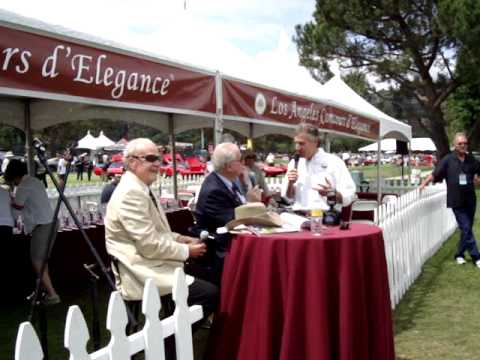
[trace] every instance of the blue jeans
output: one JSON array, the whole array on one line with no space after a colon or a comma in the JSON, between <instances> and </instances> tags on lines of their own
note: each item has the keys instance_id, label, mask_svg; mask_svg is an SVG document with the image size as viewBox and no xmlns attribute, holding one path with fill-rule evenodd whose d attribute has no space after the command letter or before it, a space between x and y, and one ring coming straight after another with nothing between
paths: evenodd
<instances>
[{"instance_id":1,"label":"blue jeans","mask_svg":"<svg viewBox=\"0 0 480 360\"><path fill-rule=\"evenodd\" d=\"M472 259L476 261L480 259L480 255L472 229L475 213L476 205L474 202L473 204L469 204L465 207L455 208L452 209L456 218L457 223L461 232L461 235L457 251L454 257L464 257L465 251L468 251Z\"/></svg>"}]
</instances>

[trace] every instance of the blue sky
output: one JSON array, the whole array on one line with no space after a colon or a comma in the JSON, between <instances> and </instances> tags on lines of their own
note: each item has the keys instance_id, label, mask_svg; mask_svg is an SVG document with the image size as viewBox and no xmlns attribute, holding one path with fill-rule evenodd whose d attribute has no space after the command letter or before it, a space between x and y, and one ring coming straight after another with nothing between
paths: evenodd
<instances>
[{"instance_id":1,"label":"blue sky","mask_svg":"<svg viewBox=\"0 0 480 360\"><path fill-rule=\"evenodd\" d=\"M315 0L187 0L185 10L183 0L138 0L134 1L110 0L85 0L78 2L55 0L31 0L25 1L0 0L0 8L93 35L154 53L164 57L222 72L233 76L302 94L311 93L319 84L314 81L306 70L298 65L298 56L292 38L294 34L294 26L311 20L315 5Z\"/></svg>"}]
</instances>

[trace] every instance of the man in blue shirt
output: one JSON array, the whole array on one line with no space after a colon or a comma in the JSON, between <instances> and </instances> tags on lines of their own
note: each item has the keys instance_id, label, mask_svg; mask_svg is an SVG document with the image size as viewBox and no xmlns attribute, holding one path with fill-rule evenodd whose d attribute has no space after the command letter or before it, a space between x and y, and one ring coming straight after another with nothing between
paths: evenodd
<instances>
[{"instance_id":1,"label":"man in blue shirt","mask_svg":"<svg viewBox=\"0 0 480 360\"><path fill-rule=\"evenodd\" d=\"M461 235L455 258L458 264L465 264L464 252L468 251L475 265L480 268L480 255L472 229L476 207L475 180L475 175L480 175L480 164L472 155L467 152L468 145L467 136L463 133L456 133L454 140L455 151L445 156L438 164L432 173L423 182L420 187L420 191L424 189L426 185L432 181L439 182L446 180L447 186L447 207L452 208L461 232Z\"/></svg>"}]
</instances>

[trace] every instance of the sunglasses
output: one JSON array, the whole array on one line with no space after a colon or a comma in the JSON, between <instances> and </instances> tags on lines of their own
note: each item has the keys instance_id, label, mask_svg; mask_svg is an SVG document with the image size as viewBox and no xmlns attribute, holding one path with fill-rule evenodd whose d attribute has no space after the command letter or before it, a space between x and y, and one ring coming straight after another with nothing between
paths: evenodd
<instances>
[{"instance_id":1,"label":"sunglasses","mask_svg":"<svg viewBox=\"0 0 480 360\"><path fill-rule=\"evenodd\" d=\"M148 162L153 163L157 161L160 161L160 156L152 154L147 154L149 155L141 156L137 156L133 155L130 157L136 158L134 159L144 160Z\"/></svg>"}]
</instances>

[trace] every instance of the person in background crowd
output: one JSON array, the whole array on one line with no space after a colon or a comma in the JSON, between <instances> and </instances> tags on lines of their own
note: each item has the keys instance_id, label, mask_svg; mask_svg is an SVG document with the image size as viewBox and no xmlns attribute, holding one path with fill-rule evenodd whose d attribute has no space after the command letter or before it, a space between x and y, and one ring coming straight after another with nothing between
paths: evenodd
<instances>
[{"instance_id":1,"label":"person in background crowd","mask_svg":"<svg viewBox=\"0 0 480 360\"><path fill-rule=\"evenodd\" d=\"M67 154L62 154L59 159L57 166L57 175L59 180L59 184L61 188L63 188L65 184L66 179L67 165Z\"/></svg>"},{"instance_id":2,"label":"person in background crowd","mask_svg":"<svg viewBox=\"0 0 480 360\"><path fill-rule=\"evenodd\" d=\"M83 175L85 163L84 158L83 156L79 156L75 163L75 167L77 175L77 181L83 181Z\"/></svg>"},{"instance_id":3,"label":"person in background crowd","mask_svg":"<svg viewBox=\"0 0 480 360\"><path fill-rule=\"evenodd\" d=\"M275 164L275 156L274 154L270 152L266 157L265 162L270 166L274 166Z\"/></svg>"},{"instance_id":4,"label":"person in background crowd","mask_svg":"<svg viewBox=\"0 0 480 360\"><path fill-rule=\"evenodd\" d=\"M480 268L480 256L475 237L472 230L476 208L475 178L480 175L480 162L468 153L468 141L465 133L457 133L454 138L454 151L446 155L437 165L432 173L424 180L420 186L420 192L432 181L439 182L446 180L447 188L447 207L451 208L455 216L461 235L455 255L456 262L461 265L465 264L465 252L468 251L473 261L474 265Z\"/></svg>"},{"instance_id":5,"label":"person in background crowd","mask_svg":"<svg viewBox=\"0 0 480 360\"><path fill-rule=\"evenodd\" d=\"M45 167L40 161L37 155L36 154L34 158L35 174L36 178L37 178L42 182L46 189L48 186L46 176L47 171Z\"/></svg>"},{"instance_id":6,"label":"person in background crowd","mask_svg":"<svg viewBox=\"0 0 480 360\"><path fill-rule=\"evenodd\" d=\"M243 196L235 182L244 170L244 167L241 161L241 155L239 147L235 144L231 143L222 143L217 146L214 151L212 157L212 161L214 169L204 180L201 187L198 200L195 211L195 217L197 222L196 227L198 234L202 230L206 230L211 234L216 234L217 227L222 227L227 223L234 218L234 208L247 202L256 202L261 201L261 191L256 185ZM216 235L214 241L209 245L208 264L204 264L208 269L208 280L220 285L221 275L223 268L223 261L228 249L231 237L229 233L228 234Z\"/></svg>"},{"instance_id":7,"label":"person in background crowd","mask_svg":"<svg viewBox=\"0 0 480 360\"><path fill-rule=\"evenodd\" d=\"M241 155L242 157L245 168L241 175L239 177L242 192L245 193L256 185L262 190L262 197L266 198L270 196L270 192L267 184L266 183L264 174L262 170L256 165L257 157L255 153L251 151L247 151Z\"/></svg>"},{"instance_id":8,"label":"person in background crowd","mask_svg":"<svg viewBox=\"0 0 480 360\"><path fill-rule=\"evenodd\" d=\"M107 170L111 163L108 154L103 154L102 157L102 170L103 168L102 177L102 181L107 181L108 179L108 177Z\"/></svg>"},{"instance_id":9,"label":"person in background crowd","mask_svg":"<svg viewBox=\"0 0 480 360\"><path fill-rule=\"evenodd\" d=\"M87 178L89 183L91 180L92 172L94 168L94 164L92 160L90 159L88 159L86 163L87 171Z\"/></svg>"},{"instance_id":10,"label":"person in background crowd","mask_svg":"<svg viewBox=\"0 0 480 360\"><path fill-rule=\"evenodd\" d=\"M296 133L294 140L297 153L300 157L297 165L293 158L290 162L282 186L282 195L294 200L294 207L305 210L311 210L313 206L319 206L325 210L329 208L326 202L326 198L327 194L333 191L335 194L337 204L344 206L348 206L355 198L356 188L355 184L343 160L336 156L325 152L322 148L319 148L320 142L320 133L316 127L307 123L302 123L297 126Z\"/></svg>"},{"instance_id":11,"label":"person in background crowd","mask_svg":"<svg viewBox=\"0 0 480 360\"><path fill-rule=\"evenodd\" d=\"M109 201L121 178L122 174L115 174L110 182L106 184L102 190L101 197L101 204L107 204Z\"/></svg>"},{"instance_id":12,"label":"person in background crowd","mask_svg":"<svg viewBox=\"0 0 480 360\"><path fill-rule=\"evenodd\" d=\"M50 241L49 236L53 222L53 212L44 186L38 179L27 174L27 165L19 160L12 159L7 167L5 174L5 180L9 183L16 185L15 197L12 200L12 207L17 210L21 211L24 223L24 228L26 233L31 235L31 243L30 247L31 259L35 271L39 277L42 266L45 262L45 268L41 278L41 282L46 293L42 300L43 304L50 305L60 303L60 298L53 286L50 278L48 266L48 261L53 245L53 241Z\"/></svg>"},{"instance_id":13,"label":"person in background crowd","mask_svg":"<svg viewBox=\"0 0 480 360\"><path fill-rule=\"evenodd\" d=\"M10 160L11 159L15 156L14 155L12 151L7 151L5 154L4 158L1 164L1 169L2 173L5 173L7 166Z\"/></svg>"},{"instance_id":14,"label":"person in background crowd","mask_svg":"<svg viewBox=\"0 0 480 360\"><path fill-rule=\"evenodd\" d=\"M166 217L150 189L150 185L156 181L160 165L160 157L156 145L149 139L140 138L130 141L127 146L125 162L126 169L107 206L105 222L106 249L109 254L118 260L119 273L115 273L117 287L125 300L142 298L144 283L147 278L152 278L158 288L161 295L171 294L172 290L174 270L179 267L183 267L186 260L203 256L206 251L206 246L197 238L182 235L172 232ZM216 309L218 298L218 290L216 286L205 281L188 276L189 288L188 305L199 304L203 306L203 314L205 318Z\"/></svg>"}]
</instances>

